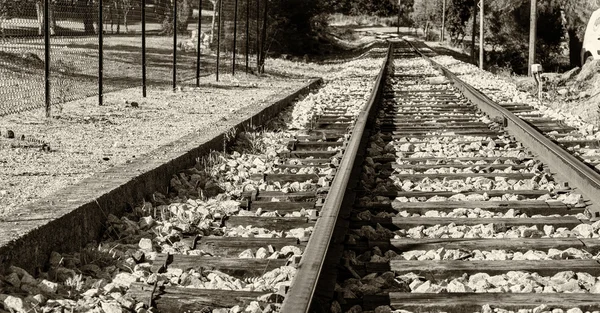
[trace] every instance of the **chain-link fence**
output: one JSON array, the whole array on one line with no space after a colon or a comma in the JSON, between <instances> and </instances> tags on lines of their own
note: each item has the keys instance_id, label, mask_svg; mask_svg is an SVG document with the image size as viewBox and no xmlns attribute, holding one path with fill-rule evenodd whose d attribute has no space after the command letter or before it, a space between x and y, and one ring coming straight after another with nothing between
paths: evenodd
<instances>
[{"instance_id":1,"label":"chain-link fence","mask_svg":"<svg viewBox=\"0 0 600 313\"><path fill-rule=\"evenodd\" d=\"M141 92L146 93L146 86L158 86L197 83L199 77L215 74L217 81L219 73L256 71L263 47L260 43L265 41L267 0L120 0L0 0L0 116L46 106L48 113L52 105L99 94L98 101L102 105L102 93L139 86Z\"/></svg>"}]
</instances>

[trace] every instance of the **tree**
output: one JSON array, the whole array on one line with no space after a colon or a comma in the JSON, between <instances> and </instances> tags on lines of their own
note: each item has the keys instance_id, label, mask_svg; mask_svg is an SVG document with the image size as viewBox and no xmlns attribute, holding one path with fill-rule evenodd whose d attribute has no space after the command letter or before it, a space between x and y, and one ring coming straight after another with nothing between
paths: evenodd
<instances>
[{"instance_id":1,"label":"tree","mask_svg":"<svg viewBox=\"0 0 600 313\"><path fill-rule=\"evenodd\" d=\"M474 4L475 6L475 0L449 0L448 3L446 15L446 28L450 37L451 41L455 46L461 44L466 34L467 25L472 15Z\"/></svg>"},{"instance_id":2,"label":"tree","mask_svg":"<svg viewBox=\"0 0 600 313\"><path fill-rule=\"evenodd\" d=\"M362 14L380 16L395 16L397 12L397 0L372 0L366 1L352 1L351 3L350 14L355 15L360 15Z\"/></svg>"},{"instance_id":3,"label":"tree","mask_svg":"<svg viewBox=\"0 0 600 313\"><path fill-rule=\"evenodd\" d=\"M421 27L422 28L426 38L430 38L430 29L436 24L441 23L442 5L442 0L415 0L413 6L413 12L411 13L411 17L417 27Z\"/></svg>"},{"instance_id":4,"label":"tree","mask_svg":"<svg viewBox=\"0 0 600 313\"><path fill-rule=\"evenodd\" d=\"M569 54L570 64L572 67L579 66L581 62L580 55L582 47L585 30L587 22L593 11L599 8L599 4L598 1L592 0L581 0L577 1L569 0L556 0L555 5L560 7L563 11L565 23L565 27L568 35L569 43Z\"/></svg>"},{"instance_id":5,"label":"tree","mask_svg":"<svg viewBox=\"0 0 600 313\"><path fill-rule=\"evenodd\" d=\"M190 0L160 0L156 3L164 9L162 11L157 13L162 17L162 29L161 34L169 35L173 34L173 1L177 1L177 19L176 23L178 32L186 32L188 27L189 21L193 14L191 5Z\"/></svg>"},{"instance_id":6,"label":"tree","mask_svg":"<svg viewBox=\"0 0 600 313\"><path fill-rule=\"evenodd\" d=\"M271 47L276 50L287 53L302 54L309 52L316 52L319 50L318 43L318 35L317 30L322 29L324 21L321 18L322 7L320 2L315 0L263 0L260 2L269 1L268 28L267 32L270 43L263 43L267 49Z\"/></svg>"},{"instance_id":7,"label":"tree","mask_svg":"<svg viewBox=\"0 0 600 313\"><path fill-rule=\"evenodd\" d=\"M490 3L489 7L486 7L486 43L491 45L498 51L493 51L489 54L492 58L491 62L501 67L510 66L514 72L527 73L527 53L529 44L530 0L497 0ZM539 0L538 5L538 29L536 45L536 59L543 64L556 63L555 58L559 53L560 45L564 31L560 9L550 0Z\"/></svg>"},{"instance_id":8,"label":"tree","mask_svg":"<svg viewBox=\"0 0 600 313\"><path fill-rule=\"evenodd\" d=\"M131 11L135 8L140 5L139 1L131 0L121 0L122 2L123 16L124 20L124 24L126 32L129 32L128 27L128 16Z\"/></svg>"}]
</instances>

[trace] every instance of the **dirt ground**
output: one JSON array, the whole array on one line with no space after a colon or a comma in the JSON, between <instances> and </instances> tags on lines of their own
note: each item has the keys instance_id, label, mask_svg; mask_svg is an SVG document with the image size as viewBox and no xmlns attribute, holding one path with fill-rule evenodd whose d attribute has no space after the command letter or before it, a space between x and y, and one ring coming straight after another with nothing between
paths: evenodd
<instances>
[{"instance_id":1,"label":"dirt ground","mask_svg":"<svg viewBox=\"0 0 600 313\"><path fill-rule=\"evenodd\" d=\"M222 74L219 84L215 82L214 75L202 78L200 88L184 87L174 94L170 88L154 87L148 90L148 98L142 98L139 89L129 89L107 94L104 106L98 106L96 97L70 102L62 105L62 110L54 109L52 118L46 120L42 109L6 116L0 118L0 203L0 216L56 191L118 164L125 163L160 146L195 131L199 132L223 121L242 107L262 102L279 93L288 93L306 83L309 79L293 79L269 75L260 78L252 75L239 74L234 77ZM12 140L3 137L11 129L17 138ZM50 153L41 150L43 142L51 147ZM25 136L25 142L18 139L21 135Z\"/></svg>"}]
</instances>

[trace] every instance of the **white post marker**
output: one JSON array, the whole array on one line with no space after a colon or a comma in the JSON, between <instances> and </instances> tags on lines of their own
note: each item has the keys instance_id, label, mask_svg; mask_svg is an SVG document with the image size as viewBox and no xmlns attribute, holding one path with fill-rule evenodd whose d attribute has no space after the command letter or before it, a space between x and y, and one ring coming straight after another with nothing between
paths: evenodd
<instances>
[{"instance_id":1,"label":"white post marker","mask_svg":"<svg viewBox=\"0 0 600 313\"><path fill-rule=\"evenodd\" d=\"M542 72L543 74L543 69L541 64L532 64L530 68L531 75L533 76L536 82L538 89L538 100L541 101L542 92L543 84L541 77Z\"/></svg>"}]
</instances>

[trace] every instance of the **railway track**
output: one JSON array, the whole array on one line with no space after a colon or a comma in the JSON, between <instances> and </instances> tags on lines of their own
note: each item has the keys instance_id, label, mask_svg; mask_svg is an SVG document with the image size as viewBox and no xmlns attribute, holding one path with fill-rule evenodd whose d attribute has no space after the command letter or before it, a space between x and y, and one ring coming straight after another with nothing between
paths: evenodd
<instances>
[{"instance_id":1,"label":"railway track","mask_svg":"<svg viewBox=\"0 0 600 313\"><path fill-rule=\"evenodd\" d=\"M301 100L269 125L256 125L234 138L235 131L225 136L224 152L210 154L195 166L172 177L169 190L155 193L148 201L136 206L123 217L108 215L102 240L76 252L53 252L46 267L38 269L36 277L17 267L12 267L0 276L0 312L60 311L137 312L278 312L314 228L315 222L324 218L320 211L350 138L348 133L367 100L384 60L388 48L375 48L352 62L330 66L342 74L330 80L318 92ZM233 148L227 148L229 142L235 142Z\"/></svg>"},{"instance_id":2,"label":"railway track","mask_svg":"<svg viewBox=\"0 0 600 313\"><path fill-rule=\"evenodd\" d=\"M322 91L303 100L264 130L247 130L240 135L232 152L211 154L192 168L171 178L171 189L136 207L124 217L109 216L104 240L76 253L53 253L47 266L35 278L13 266L0 281L0 313L39 310L119 312L397 312L517 312L576 312L600 310L599 223L589 219L599 201L600 176L588 165L541 133L575 135L575 129L512 104L497 105L427 58L429 52L416 53L415 46L425 50L419 43L396 42L388 49L375 49L365 56L372 64L352 63L346 76L327 83ZM572 140L565 147L593 145L592 139L564 137ZM526 122L511 113L523 113ZM22 311L14 306L20 298Z\"/></svg>"},{"instance_id":3,"label":"railway track","mask_svg":"<svg viewBox=\"0 0 600 313\"><path fill-rule=\"evenodd\" d=\"M563 134L574 135L576 129L531 112L531 108L510 104L497 105L427 58L427 52L418 55L413 49L419 43L401 43L394 50L394 70L389 73L375 119L363 144L367 148L363 157L357 152L354 177L356 181L349 191L352 205L341 209L338 215L346 218L337 222L339 234L332 239L335 247L343 246L343 252L328 252L335 265L326 266L313 298L299 296L306 287L311 267L305 268L302 264L283 307L282 312L306 312L308 302L324 311L341 312L392 312L488 312L512 310L522 312L573 312L600 310L598 275L600 268L597 258L600 224L588 220L594 209L597 174L551 141ZM580 137L577 142L561 141L567 148L589 143ZM333 301L329 308L326 299L327 289L332 290L328 295ZM336 277L336 285L331 283L331 277ZM525 121L512 114L517 112Z\"/></svg>"}]
</instances>

